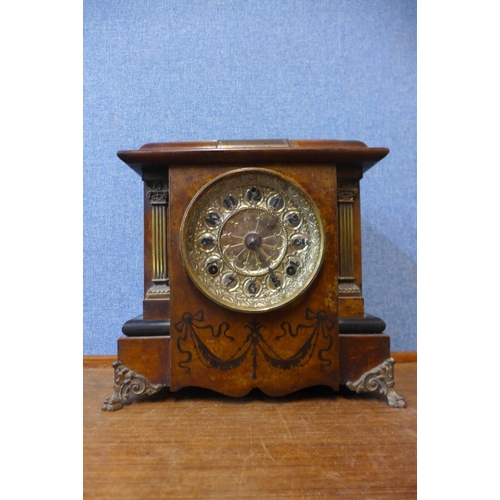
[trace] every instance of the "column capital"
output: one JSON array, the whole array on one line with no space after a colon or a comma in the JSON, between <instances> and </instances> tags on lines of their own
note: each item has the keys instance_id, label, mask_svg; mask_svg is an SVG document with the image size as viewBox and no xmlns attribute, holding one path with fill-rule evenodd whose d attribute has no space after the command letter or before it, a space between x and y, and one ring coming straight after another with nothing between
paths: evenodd
<instances>
[{"instance_id":1,"label":"column capital","mask_svg":"<svg viewBox=\"0 0 500 500\"><path fill-rule=\"evenodd\" d=\"M338 185L337 192L338 202L351 203L353 202L359 191L358 183L354 181L341 181Z\"/></svg>"},{"instance_id":2,"label":"column capital","mask_svg":"<svg viewBox=\"0 0 500 500\"><path fill-rule=\"evenodd\" d=\"M147 185L146 195L147 195L152 205L164 204L168 204L169 200L169 191L167 183L157 182L148 182Z\"/></svg>"}]
</instances>

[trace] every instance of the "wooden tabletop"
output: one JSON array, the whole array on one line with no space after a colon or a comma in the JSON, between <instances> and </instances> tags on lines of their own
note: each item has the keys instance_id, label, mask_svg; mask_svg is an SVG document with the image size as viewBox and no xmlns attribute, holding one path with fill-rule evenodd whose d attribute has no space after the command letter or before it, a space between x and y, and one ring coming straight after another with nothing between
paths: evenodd
<instances>
[{"instance_id":1,"label":"wooden tabletop","mask_svg":"<svg viewBox=\"0 0 500 500\"><path fill-rule=\"evenodd\" d=\"M357 395L343 388L338 394L326 388L312 388L281 398L273 398L260 394L252 394L243 398L229 398L205 390L185 389L162 398L137 400L115 412L101 412L102 401L113 393L113 369L109 368L84 368L84 499L237 499L241 498L278 499L405 499L416 498L416 437L417 430L416 363L396 363L395 368L396 391L406 398L406 409L391 409L382 398L375 395Z\"/></svg>"}]
</instances>

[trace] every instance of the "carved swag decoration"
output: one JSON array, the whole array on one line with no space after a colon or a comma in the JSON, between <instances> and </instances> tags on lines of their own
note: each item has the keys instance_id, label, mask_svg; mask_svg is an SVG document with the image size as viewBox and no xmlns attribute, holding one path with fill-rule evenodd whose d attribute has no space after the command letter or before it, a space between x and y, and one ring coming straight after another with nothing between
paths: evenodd
<instances>
[{"instance_id":1,"label":"carved swag decoration","mask_svg":"<svg viewBox=\"0 0 500 500\"><path fill-rule=\"evenodd\" d=\"M184 313L181 320L174 325L177 331L181 334L177 340L177 350L186 357L177 365L188 374L192 371L189 366L193 358L192 351L188 348L194 348L198 358L205 367L226 371L231 370L239 366L251 355L253 371L252 378L257 380L258 357L260 352L266 361L274 367L283 370L304 366L310 361L316 350L316 346L320 337L328 341L327 346L317 350L317 356L320 362L322 372L333 362L324 355L333 347L333 337L330 333L336 324L328 319L325 311L315 312L307 308L305 318L310 324L299 324L294 330L288 321L281 323L282 334L276 336L274 340L278 341L287 335L294 337L305 337L304 343L293 355L286 357L279 354L278 350L269 343L261 332L266 326L258 322L256 316L244 328L249 331L242 344L226 359L222 359L213 353L203 341L199 333L208 330L213 337L217 338L222 335L232 342L236 341L228 332L231 326L226 322L221 323L216 330L213 326L204 324L204 312L200 310L194 314L188 312Z\"/></svg>"}]
</instances>

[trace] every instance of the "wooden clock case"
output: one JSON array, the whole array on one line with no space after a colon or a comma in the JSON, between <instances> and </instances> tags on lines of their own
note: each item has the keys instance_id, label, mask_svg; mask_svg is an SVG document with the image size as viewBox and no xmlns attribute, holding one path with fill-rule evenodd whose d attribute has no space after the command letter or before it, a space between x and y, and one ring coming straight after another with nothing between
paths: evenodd
<instances>
[{"instance_id":1,"label":"wooden clock case","mask_svg":"<svg viewBox=\"0 0 500 500\"><path fill-rule=\"evenodd\" d=\"M395 407L406 407L404 399L394 391L393 360L390 356L390 337L384 333L385 321L365 313L362 292L360 182L364 173L389 153L387 148L370 148L360 141L311 140L261 140L257 141L218 141L146 144L138 150L117 152L118 157L142 177L144 184L144 291L143 314L126 322L122 330L125 335L118 339L118 360L113 364L115 372L114 394L104 402L103 410L119 410L131 394L151 395L165 388L175 391L187 386L199 386L232 396L243 396L256 387L271 396L280 396L312 385L327 385L336 390L343 385L356 392L379 392L387 396L388 405ZM312 285L293 303L273 311L254 314L229 310L215 303L197 289L186 273L180 253L180 225L188 204L198 191L215 178L234 169L264 169L286 176L300 185L312 198L320 211L326 238L324 261Z\"/></svg>"}]
</instances>

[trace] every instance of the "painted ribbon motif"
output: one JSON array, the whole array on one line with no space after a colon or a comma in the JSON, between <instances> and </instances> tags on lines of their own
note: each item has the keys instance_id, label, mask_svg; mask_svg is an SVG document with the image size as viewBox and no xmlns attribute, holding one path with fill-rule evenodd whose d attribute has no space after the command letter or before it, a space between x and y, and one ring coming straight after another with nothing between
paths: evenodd
<instances>
[{"instance_id":1,"label":"painted ribbon motif","mask_svg":"<svg viewBox=\"0 0 500 500\"><path fill-rule=\"evenodd\" d=\"M294 337L306 335L307 337L302 346L292 355L288 357L283 357L270 345L261 332L265 325L258 323L256 316L244 328L249 331L242 344L226 359L222 359L212 352L203 341L199 333L208 330L212 337L218 338L222 335L234 343L236 339L227 333L230 327L228 323L224 322L220 324L216 332L212 325L204 325L204 312L200 310L194 314L188 312L184 313L181 320L174 325L177 331L181 334L177 340L177 347L180 353L186 357L178 363L179 367L185 370L188 375L191 371L189 366L193 357L192 351L184 347L186 343L194 347L197 357L206 368L215 368L225 372L235 368L242 364L250 353L252 357L253 379L257 379L258 357L260 351L266 361L275 367L284 370L306 365L313 356L318 340L322 338L328 341L328 345L318 351L318 358L321 363L321 371L331 364L331 361L323 355L333 347L333 337L330 333L336 324L329 320L325 311L315 312L307 308L305 318L313 323L307 324L299 324L294 330L289 322L283 322L280 327L284 333L274 338L278 341L287 335Z\"/></svg>"}]
</instances>

